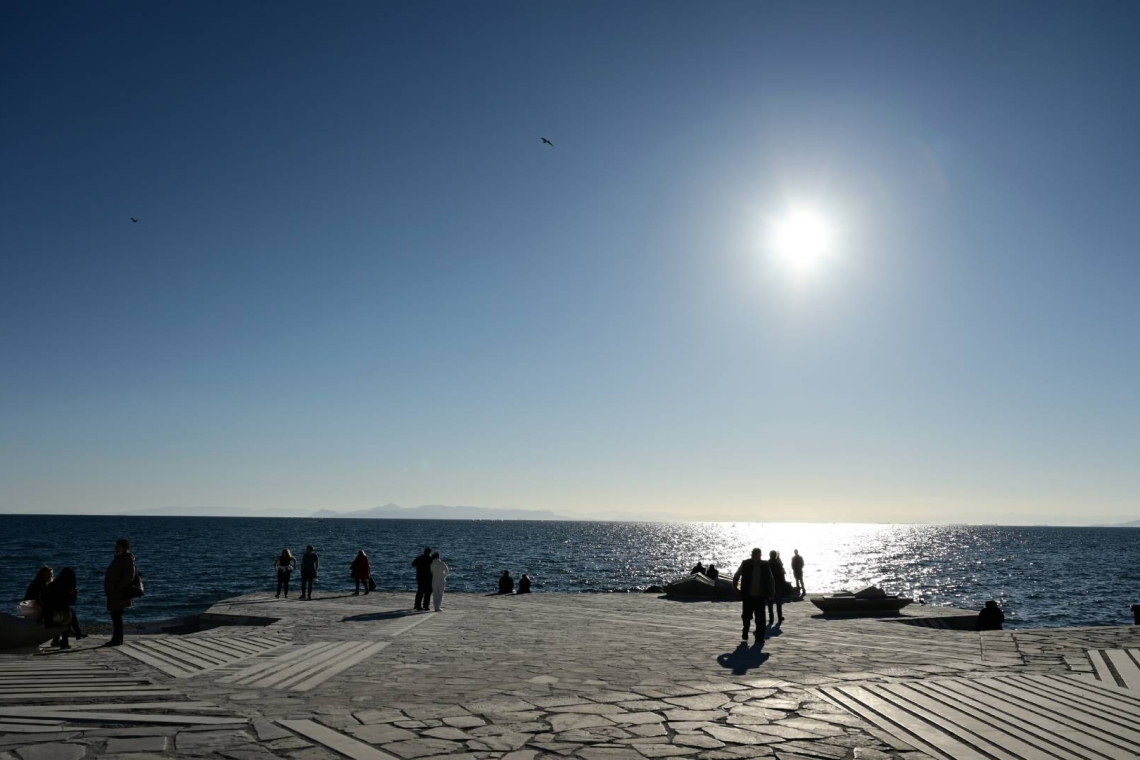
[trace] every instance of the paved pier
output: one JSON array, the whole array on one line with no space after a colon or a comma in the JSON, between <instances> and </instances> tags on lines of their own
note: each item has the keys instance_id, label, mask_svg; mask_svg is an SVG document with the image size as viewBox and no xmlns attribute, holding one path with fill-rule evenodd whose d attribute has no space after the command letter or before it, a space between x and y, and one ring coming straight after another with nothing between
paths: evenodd
<instances>
[{"instance_id":1,"label":"paved pier","mask_svg":"<svg viewBox=\"0 0 1140 760\"><path fill-rule=\"evenodd\" d=\"M94 636L67 652L0 656L0 760L79 760L84 757L117 757L129 760L170 757L414 760L426 758L641 760L648 758L907 759L1140 758L1140 628L1110 627L976 633L947 628L957 610L912 606L901 618L826 620L808 602L784 605L786 620L761 647L740 642L739 604L673 601L639 594L492 596L448 594L442 613L411 612L412 594L324 594L312 602L255 594L222 602L209 611L235 624L181 636L136 636L119 649L99 648Z\"/></svg>"}]
</instances>

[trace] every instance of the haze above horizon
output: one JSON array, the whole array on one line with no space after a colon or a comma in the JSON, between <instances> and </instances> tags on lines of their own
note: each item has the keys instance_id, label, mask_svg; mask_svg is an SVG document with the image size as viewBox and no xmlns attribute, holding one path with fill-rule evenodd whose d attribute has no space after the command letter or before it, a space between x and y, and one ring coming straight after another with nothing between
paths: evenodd
<instances>
[{"instance_id":1,"label":"haze above horizon","mask_svg":"<svg viewBox=\"0 0 1140 760\"><path fill-rule=\"evenodd\" d=\"M1139 518L1140 256L1140 7L1136 3L953 5L782 5L761 3L202 5L11 2L0 13L0 485L0 513L112 513L198 503L297 512L365 510L379 503L510 505L526 509L738 521L1113 523Z\"/></svg>"}]
</instances>

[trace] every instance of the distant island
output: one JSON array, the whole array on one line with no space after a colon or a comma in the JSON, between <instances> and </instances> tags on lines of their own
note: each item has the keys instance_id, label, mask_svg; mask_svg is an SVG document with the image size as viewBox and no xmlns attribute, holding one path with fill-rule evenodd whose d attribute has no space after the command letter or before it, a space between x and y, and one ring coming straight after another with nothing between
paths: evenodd
<instances>
[{"instance_id":1,"label":"distant island","mask_svg":"<svg viewBox=\"0 0 1140 760\"><path fill-rule=\"evenodd\" d=\"M544 510L533 510L510 508L497 508L466 506L428 505L411 508L405 508L393 503L382 506L361 510L342 512L323 509L309 516L316 518L391 519L452 519L456 520L469 519L492 520L579 520L583 518L564 515Z\"/></svg>"},{"instance_id":2,"label":"distant island","mask_svg":"<svg viewBox=\"0 0 1140 760\"><path fill-rule=\"evenodd\" d=\"M1140 528L1140 519L1122 523L1106 525L1101 527L1128 528Z\"/></svg>"}]
</instances>

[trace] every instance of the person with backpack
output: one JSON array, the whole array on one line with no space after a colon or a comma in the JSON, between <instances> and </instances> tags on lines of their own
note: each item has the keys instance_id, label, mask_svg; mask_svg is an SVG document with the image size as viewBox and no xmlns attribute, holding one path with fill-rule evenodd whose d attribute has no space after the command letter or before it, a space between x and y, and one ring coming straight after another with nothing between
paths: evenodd
<instances>
[{"instance_id":1,"label":"person with backpack","mask_svg":"<svg viewBox=\"0 0 1140 760\"><path fill-rule=\"evenodd\" d=\"M104 645L113 647L123 645L123 612L132 606L135 598L141 595L142 590L141 577L138 573L135 557L130 551L131 545L129 539L121 538L115 544L115 555L105 572L104 587L108 610L112 619L113 629L111 639Z\"/></svg>"}]
</instances>

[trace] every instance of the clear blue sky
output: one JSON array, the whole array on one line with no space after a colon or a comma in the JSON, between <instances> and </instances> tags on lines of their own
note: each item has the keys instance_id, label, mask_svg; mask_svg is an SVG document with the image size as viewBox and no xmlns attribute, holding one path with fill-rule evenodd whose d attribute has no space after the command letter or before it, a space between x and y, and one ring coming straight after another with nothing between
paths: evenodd
<instances>
[{"instance_id":1,"label":"clear blue sky","mask_svg":"<svg viewBox=\"0 0 1140 760\"><path fill-rule=\"evenodd\" d=\"M731 519L1053 522L1140 518L1140 3L1015 3L30 3L0 5L0 511L105 511L199 505L311 510L440 503ZM808 277L794 280L775 263L766 232L791 208L807 204L833 227L832 255Z\"/></svg>"}]
</instances>

